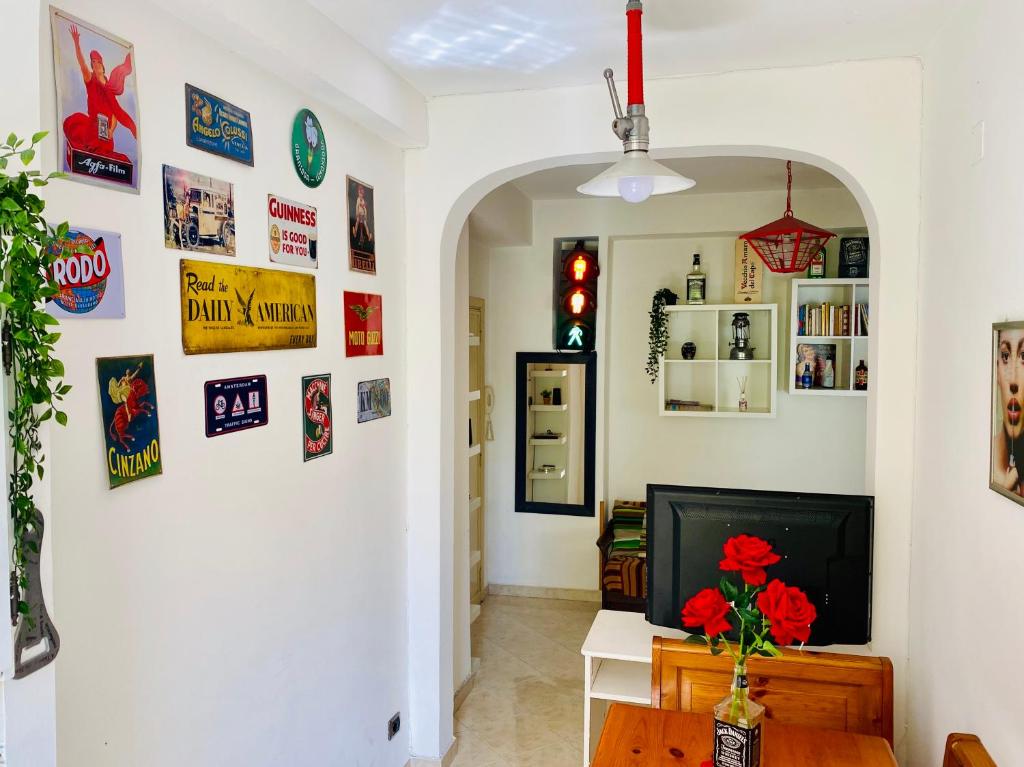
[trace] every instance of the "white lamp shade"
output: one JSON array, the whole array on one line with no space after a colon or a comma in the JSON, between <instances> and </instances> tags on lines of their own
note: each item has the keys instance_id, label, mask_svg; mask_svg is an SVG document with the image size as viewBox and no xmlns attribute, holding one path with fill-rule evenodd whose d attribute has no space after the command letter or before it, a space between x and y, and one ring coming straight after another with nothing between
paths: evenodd
<instances>
[{"instance_id":1,"label":"white lamp shade","mask_svg":"<svg viewBox=\"0 0 1024 767\"><path fill-rule=\"evenodd\" d=\"M632 151L626 153L619 161L591 180L577 187L577 191L583 194L602 197L620 197L620 179L653 179L652 195L668 194L692 188L696 182L649 158L645 151Z\"/></svg>"}]
</instances>

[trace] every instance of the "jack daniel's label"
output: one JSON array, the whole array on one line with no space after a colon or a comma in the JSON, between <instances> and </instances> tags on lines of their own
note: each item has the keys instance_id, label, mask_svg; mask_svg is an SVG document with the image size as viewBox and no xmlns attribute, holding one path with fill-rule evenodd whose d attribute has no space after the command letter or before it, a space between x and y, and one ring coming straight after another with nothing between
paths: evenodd
<instances>
[{"instance_id":1,"label":"jack daniel's label","mask_svg":"<svg viewBox=\"0 0 1024 767\"><path fill-rule=\"evenodd\" d=\"M716 720L715 724L714 747L714 767L760 767L760 758L761 724L756 725L752 730Z\"/></svg>"}]
</instances>

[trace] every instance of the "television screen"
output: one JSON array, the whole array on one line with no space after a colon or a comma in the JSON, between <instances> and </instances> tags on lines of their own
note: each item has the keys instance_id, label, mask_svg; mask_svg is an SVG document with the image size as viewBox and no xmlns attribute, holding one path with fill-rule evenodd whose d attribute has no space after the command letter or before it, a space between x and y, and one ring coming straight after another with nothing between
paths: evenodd
<instances>
[{"instance_id":1,"label":"television screen","mask_svg":"<svg viewBox=\"0 0 1024 767\"><path fill-rule=\"evenodd\" d=\"M866 644L871 638L871 579L873 524L873 498L869 496L840 495L649 485L647 495L648 591L647 620L656 625L681 629L680 612L686 601L702 589L717 585L723 574L719 568L723 545L729 537L747 533L767 540L782 560L768 569L768 579L778 578L803 590L817 609L818 617L813 625L808 645ZM733 574L733 582L742 583L738 573Z\"/></svg>"}]
</instances>

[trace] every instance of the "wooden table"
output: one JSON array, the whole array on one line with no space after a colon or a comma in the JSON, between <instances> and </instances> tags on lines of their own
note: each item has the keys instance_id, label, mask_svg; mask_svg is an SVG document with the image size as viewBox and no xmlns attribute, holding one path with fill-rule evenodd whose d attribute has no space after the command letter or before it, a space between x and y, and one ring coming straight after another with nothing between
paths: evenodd
<instances>
[{"instance_id":1,"label":"wooden table","mask_svg":"<svg viewBox=\"0 0 1024 767\"><path fill-rule=\"evenodd\" d=\"M612 704L606 719L592 767L698 767L712 756L713 718L709 715L651 709L625 704ZM887 742L879 737L790 725L766 721L762 737L762 767L896 767L896 761Z\"/></svg>"}]
</instances>

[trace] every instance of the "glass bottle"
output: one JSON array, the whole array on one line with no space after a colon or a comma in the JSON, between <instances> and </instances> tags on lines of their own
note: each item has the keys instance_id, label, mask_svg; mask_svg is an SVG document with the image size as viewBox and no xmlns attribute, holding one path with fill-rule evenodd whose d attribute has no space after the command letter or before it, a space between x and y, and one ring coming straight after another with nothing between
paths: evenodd
<instances>
[{"instance_id":1,"label":"glass bottle","mask_svg":"<svg viewBox=\"0 0 1024 767\"><path fill-rule=\"evenodd\" d=\"M822 383L823 388L832 389L835 387L835 375L832 358L830 357L826 359L826 362Z\"/></svg>"},{"instance_id":2,"label":"glass bottle","mask_svg":"<svg viewBox=\"0 0 1024 767\"><path fill-rule=\"evenodd\" d=\"M714 742L713 761L714 767L759 767L760 759L762 726L765 712L764 706L749 698L748 682L746 666L737 664L734 668L734 673L730 694L714 707Z\"/></svg>"},{"instance_id":3,"label":"glass bottle","mask_svg":"<svg viewBox=\"0 0 1024 767\"><path fill-rule=\"evenodd\" d=\"M813 376L810 369L810 362L804 362L804 369L801 378L800 384L802 389L811 389L813 385Z\"/></svg>"},{"instance_id":4,"label":"glass bottle","mask_svg":"<svg viewBox=\"0 0 1024 767\"><path fill-rule=\"evenodd\" d=\"M862 359L855 370L855 380L854 389L860 391L866 391L868 388L868 369L863 359Z\"/></svg>"},{"instance_id":5,"label":"glass bottle","mask_svg":"<svg viewBox=\"0 0 1024 767\"><path fill-rule=\"evenodd\" d=\"M686 280L687 288L687 304L704 304L706 297L706 274L701 270L700 254L693 254L693 268L691 272L687 274Z\"/></svg>"},{"instance_id":6,"label":"glass bottle","mask_svg":"<svg viewBox=\"0 0 1024 767\"><path fill-rule=\"evenodd\" d=\"M814 257L812 257L809 263L807 274L807 278L824 278L826 270L826 252L823 246Z\"/></svg>"}]
</instances>

